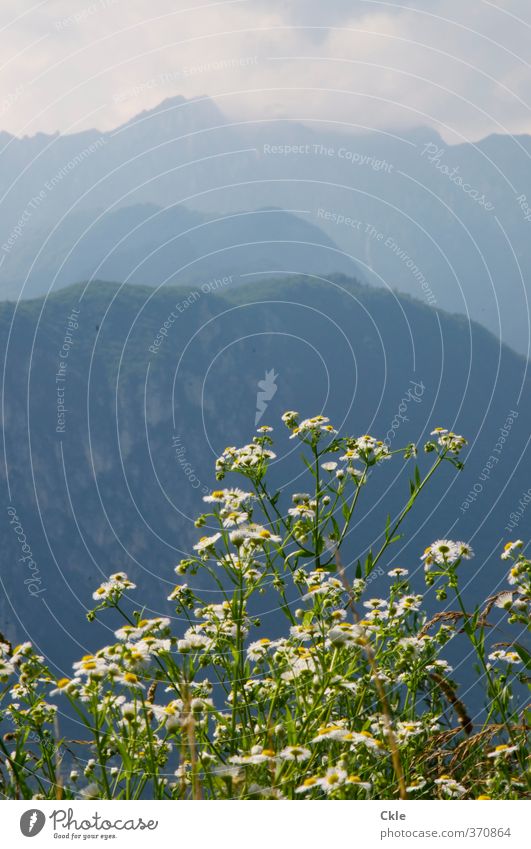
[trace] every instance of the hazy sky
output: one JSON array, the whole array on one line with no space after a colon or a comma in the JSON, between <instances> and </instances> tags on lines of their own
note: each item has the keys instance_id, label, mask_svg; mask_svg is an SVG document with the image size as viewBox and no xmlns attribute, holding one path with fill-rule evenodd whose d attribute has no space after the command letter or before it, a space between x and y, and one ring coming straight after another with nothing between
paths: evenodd
<instances>
[{"instance_id":1,"label":"hazy sky","mask_svg":"<svg viewBox=\"0 0 531 849\"><path fill-rule=\"evenodd\" d=\"M38 3L22 0L0 0L0 129L18 134L112 127L171 95L212 96L227 115L239 119L279 116L347 121L366 127L402 128L429 123L449 140L477 139L492 132L531 132L531 54L531 3L527 0L266 0L134 0L48 0Z\"/></svg>"}]
</instances>

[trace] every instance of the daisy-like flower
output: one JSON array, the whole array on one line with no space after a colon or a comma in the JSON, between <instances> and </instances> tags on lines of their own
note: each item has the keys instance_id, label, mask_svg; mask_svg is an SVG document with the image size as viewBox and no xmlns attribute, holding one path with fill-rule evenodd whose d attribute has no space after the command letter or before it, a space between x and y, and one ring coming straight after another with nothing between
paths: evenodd
<instances>
[{"instance_id":1,"label":"daisy-like flower","mask_svg":"<svg viewBox=\"0 0 531 849\"><path fill-rule=\"evenodd\" d=\"M80 796L84 799L90 800L97 799L99 795L100 791L98 784L96 782L92 782L80 791Z\"/></svg>"},{"instance_id":2,"label":"daisy-like flower","mask_svg":"<svg viewBox=\"0 0 531 849\"><path fill-rule=\"evenodd\" d=\"M299 416L299 413L295 411L286 411L281 417L281 419L286 426L290 428L296 427Z\"/></svg>"},{"instance_id":3,"label":"daisy-like flower","mask_svg":"<svg viewBox=\"0 0 531 849\"><path fill-rule=\"evenodd\" d=\"M276 753L272 750L264 748L260 746L254 746L249 754L236 755L229 758L230 763L244 766L251 765L256 765L268 762L276 758Z\"/></svg>"},{"instance_id":4,"label":"daisy-like flower","mask_svg":"<svg viewBox=\"0 0 531 849\"><path fill-rule=\"evenodd\" d=\"M257 469L264 468L267 461L271 460L276 458L276 454L262 445L254 442L239 448L231 446L226 448L224 452L216 461L216 475L218 479L222 479L227 471L235 471L252 472Z\"/></svg>"},{"instance_id":5,"label":"daisy-like flower","mask_svg":"<svg viewBox=\"0 0 531 849\"><path fill-rule=\"evenodd\" d=\"M419 792L421 790L426 786L426 780L421 777L413 778L410 783L406 788L406 791L409 793Z\"/></svg>"},{"instance_id":6,"label":"daisy-like flower","mask_svg":"<svg viewBox=\"0 0 531 849\"><path fill-rule=\"evenodd\" d=\"M64 694L77 695L79 688L79 681L73 680L66 677L63 677L56 682L56 688L50 691L50 696L54 696L58 694Z\"/></svg>"},{"instance_id":7,"label":"daisy-like flower","mask_svg":"<svg viewBox=\"0 0 531 849\"><path fill-rule=\"evenodd\" d=\"M340 624L334 625L328 633L328 640L330 645L337 646L352 643L361 643L364 639L364 633L363 628L358 625L353 623L341 622Z\"/></svg>"},{"instance_id":8,"label":"daisy-like flower","mask_svg":"<svg viewBox=\"0 0 531 849\"><path fill-rule=\"evenodd\" d=\"M404 742L423 733L425 729L421 721L412 721L408 722L398 721L396 727L397 735L399 742Z\"/></svg>"},{"instance_id":9,"label":"daisy-like flower","mask_svg":"<svg viewBox=\"0 0 531 849\"><path fill-rule=\"evenodd\" d=\"M0 657L0 681L4 682L13 674L15 670L15 665L6 660Z\"/></svg>"},{"instance_id":10,"label":"daisy-like flower","mask_svg":"<svg viewBox=\"0 0 531 849\"><path fill-rule=\"evenodd\" d=\"M331 794L341 787L345 782L347 778L347 773L344 769L337 767L330 767L324 776L318 780L319 785L326 794Z\"/></svg>"},{"instance_id":11,"label":"daisy-like flower","mask_svg":"<svg viewBox=\"0 0 531 849\"><path fill-rule=\"evenodd\" d=\"M116 681L132 689L144 689L144 684L140 680L136 674L130 671L125 672L117 675L115 678Z\"/></svg>"},{"instance_id":12,"label":"daisy-like flower","mask_svg":"<svg viewBox=\"0 0 531 849\"><path fill-rule=\"evenodd\" d=\"M521 549L524 544L522 540L519 539L515 541L510 541L505 544L502 554L500 555L502 560L510 559L513 555L513 553Z\"/></svg>"},{"instance_id":13,"label":"daisy-like flower","mask_svg":"<svg viewBox=\"0 0 531 849\"><path fill-rule=\"evenodd\" d=\"M343 586L339 580L331 577L327 579L317 579L315 583L309 583L307 593L302 596L302 600L305 601L310 599L318 595L326 595L330 593L336 594L343 592ZM310 579L313 577L310 574Z\"/></svg>"},{"instance_id":14,"label":"daisy-like flower","mask_svg":"<svg viewBox=\"0 0 531 849\"><path fill-rule=\"evenodd\" d=\"M132 702L124 702L120 707L120 711L123 717L126 721L130 723L134 722L137 718L137 705Z\"/></svg>"},{"instance_id":15,"label":"daisy-like flower","mask_svg":"<svg viewBox=\"0 0 531 849\"><path fill-rule=\"evenodd\" d=\"M351 735L351 732L342 724L338 723L325 726L321 726L318 731L316 736L310 742L314 743L321 742L325 740L343 740Z\"/></svg>"},{"instance_id":16,"label":"daisy-like flower","mask_svg":"<svg viewBox=\"0 0 531 849\"><path fill-rule=\"evenodd\" d=\"M444 659L435 659L433 663L426 666L426 670L429 672L439 672L450 673L453 671L453 667Z\"/></svg>"},{"instance_id":17,"label":"daisy-like flower","mask_svg":"<svg viewBox=\"0 0 531 849\"><path fill-rule=\"evenodd\" d=\"M310 502L311 498L310 494L306 493L294 493L292 496L292 500L294 504L306 503Z\"/></svg>"},{"instance_id":18,"label":"daisy-like flower","mask_svg":"<svg viewBox=\"0 0 531 849\"><path fill-rule=\"evenodd\" d=\"M291 439L298 437L303 438L310 435L317 439L322 433L334 434L338 432L331 426L327 417L320 415L319 415L306 419L295 425L292 429Z\"/></svg>"},{"instance_id":19,"label":"daisy-like flower","mask_svg":"<svg viewBox=\"0 0 531 849\"><path fill-rule=\"evenodd\" d=\"M109 580L101 584L96 591L92 594L93 599L101 602L108 601L117 602L125 590L130 589L136 589L136 585L130 581L124 572L119 572L110 576Z\"/></svg>"},{"instance_id":20,"label":"daisy-like flower","mask_svg":"<svg viewBox=\"0 0 531 849\"><path fill-rule=\"evenodd\" d=\"M421 605L423 597L422 595L404 595L399 601L397 607L397 614L399 615L410 612L418 611Z\"/></svg>"},{"instance_id":21,"label":"daisy-like flower","mask_svg":"<svg viewBox=\"0 0 531 849\"><path fill-rule=\"evenodd\" d=\"M73 664L73 668L76 672L77 676L82 675L86 675L91 678L103 677L108 671L108 663L104 658L92 655L85 655L81 660Z\"/></svg>"},{"instance_id":22,"label":"daisy-like flower","mask_svg":"<svg viewBox=\"0 0 531 849\"><path fill-rule=\"evenodd\" d=\"M309 653L289 660L287 669L281 673L282 680L287 681L295 680L303 674L315 672L316 667L315 662ZM300 649L301 653L304 649Z\"/></svg>"},{"instance_id":23,"label":"daisy-like flower","mask_svg":"<svg viewBox=\"0 0 531 849\"><path fill-rule=\"evenodd\" d=\"M500 744L492 751L486 755L490 758L495 759L508 756L518 750L518 746L505 744Z\"/></svg>"},{"instance_id":24,"label":"daisy-like flower","mask_svg":"<svg viewBox=\"0 0 531 849\"><path fill-rule=\"evenodd\" d=\"M207 503L223 503L225 500L225 496L226 490L215 490L209 495L204 496L203 501Z\"/></svg>"},{"instance_id":25,"label":"daisy-like flower","mask_svg":"<svg viewBox=\"0 0 531 849\"><path fill-rule=\"evenodd\" d=\"M255 494L236 488L231 488L229 489L215 490L209 495L203 497L203 501L207 503L224 503L232 507L236 507L245 502L255 498Z\"/></svg>"},{"instance_id":26,"label":"daisy-like flower","mask_svg":"<svg viewBox=\"0 0 531 849\"><path fill-rule=\"evenodd\" d=\"M360 458L368 464L372 465L377 462L391 458L389 447L383 442L367 434L355 439L347 440L348 448L346 452L340 459L350 461Z\"/></svg>"},{"instance_id":27,"label":"daisy-like flower","mask_svg":"<svg viewBox=\"0 0 531 849\"><path fill-rule=\"evenodd\" d=\"M308 776L303 782L300 786L295 789L295 794L304 794L312 791L319 788L319 781L318 777L314 776Z\"/></svg>"},{"instance_id":28,"label":"daisy-like flower","mask_svg":"<svg viewBox=\"0 0 531 849\"><path fill-rule=\"evenodd\" d=\"M508 610L512 607L513 603L513 592L501 592L497 597L495 601L495 606L501 609Z\"/></svg>"},{"instance_id":29,"label":"daisy-like flower","mask_svg":"<svg viewBox=\"0 0 531 849\"><path fill-rule=\"evenodd\" d=\"M425 563L426 571L432 564L441 565L447 565L455 562L461 559L469 559L474 556L471 548L468 544L463 542L444 539L436 540L436 541L426 548L421 558Z\"/></svg>"},{"instance_id":30,"label":"daisy-like flower","mask_svg":"<svg viewBox=\"0 0 531 849\"><path fill-rule=\"evenodd\" d=\"M290 636L302 642L306 642L311 641L314 636L318 633L318 626L311 624L307 624L305 625L298 625L290 627Z\"/></svg>"},{"instance_id":31,"label":"daisy-like flower","mask_svg":"<svg viewBox=\"0 0 531 849\"><path fill-rule=\"evenodd\" d=\"M322 469L330 473L336 470L338 466L338 462L326 462L322 464Z\"/></svg>"},{"instance_id":32,"label":"daisy-like flower","mask_svg":"<svg viewBox=\"0 0 531 849\"><path fill-rule=\"evenodd\" d=\"M459 435L440 427L437 427L431 433L431 435L436 437L438 445L449 453L458 454L467 443L467 441L463 436Z\"/></svg>"},{"instance_id":33,"label":"daisy-like flower","mask_svg":"<svg viewBox=\"0 0 531 849\"><path fill-rule=\"evenodd\" d=\"M507 577L508 583L512 585L517 585L521 584L528 570L528 563L525 561L520 561L515 564L510 570Z\"/></svg>"},{"instance_id":34,"label":"daisy-like flower","mask_svg":"<svg viewBox=\"0 0 531 849\"><path fill-rule=\"evenodd\" d=\"M217 533L210 536L204 536L192 547L197 551L200 556L207 556L213 552L215 544L221 537L221 533Z\"/></svg>"},{"instance_id":35,"label":"daisy-like flower","mask_svg":"<svg viewBox=\"0 0 531 849\"><path fill-rule=\"evenodd\" d=\"M510 664L518 664L522 662L520 656L516 652L501 650L496 650L490 654L489 653L488 659L494 661L502 661L506 662Z\"/></svg>"},{"instance_id":36,"label":"daisy-like flower","mask_svg":"<svg viewBox=\"0 0 531 849\"><path fill-rule=\"evenodd\" d=\"M400 567L397 567L387 572L389 577L395 577L399 578L401 577L405 577L409 574L408 570Z\"/></svg>"},{"instance_id":37,"label":"daisy-like flower","mask_svg":"<svg viewBox=\"0 0 531 849\"><path fill-rule=\"evenodd\" d=\"M363 746L370 750L379 752L380 754L383 750L383 744L367 731L362 731L360 732L354 732L347 738L350 742L353 749L359 746Z\"/></svg>"},{"instance_id":38,"label":"daisy-like flower","mask_svg":"<svg viewBox=\"0 0 531 849\"><path fill-rule=\"evenodd\" d=\"M268 650L271 646L271 640L267 638L263 638L250 644L247 649L247 656L250 661L259 661L265 658Z\"/></svg>"},{"instance_id":39,"label":"daisy-like flower","mask_svg":"<svg viewBox=\"0 0 531 849\"><path fill-rule=\"evenodd\" d=\"M363 782L359 775L351 774L345 779L345 783L349 785L353 785L362 789L369 792L372 786L370 782Z\"/></svg>"},{"instance_id":40,"label":"daisy-like flower","mask_svg":"<svg viewBox=\"0 0 531 849\"><path fill-rule=\"evenodd\" d=\"M221 515L223 524L223 527L227 528L241 525L248 521L249 515L247 512L243 512L235 510L230 510L226 511L222 511Z\"/></svg>"},{"instance_id":41,"label":"daisy-like flower","mask_svg":"<svg viewBox=\"0 0 531 849\"><path fill-rule=\"evenodd\" d=\"M162 706L153 705L152 709L155 716L158 720L163 722L167 731L171 733L181 727L183 722L183 713L184 705L181 700L172 700L169 704ZM192 710L194 700L192 700Z\"/></svg>"},{"instance_id":42,"label":"daisy-like flower","mask_svg":"<svg viewBox=\"0 0 531 849\"><path fill-rule=\"evenodd\" d=\"M432 642L432 638L428 635L424 635L421 637L412 636L408 637L404 637L399 640L398 645L407 653L412 653L417 656L423 652Z\"/></svg>"},{"instance_id":43,"label":"daisy-like flower","mask_svg":"<svg viewBox=\"0 0 531 849\"><path fill-rule=\"evenodd\" d=\"M191 591L186 583L185 584L175 586L166 600L173 601L178 600L184 602L191 596ZM120 638L126 638L128 633L132 630L132 626L126 626L114 633Z\"/></svg>"},{"instance_id":44,"label":"daisy-like flower","mask_svg":"<svg viewBox=\"0 0 531 849\"><path fill-rule=\"evenodd\" d=\"M267 543L279 543L283 539L278 535L272 534L268 529L258 524L241 525L237 530L231 532L229 536L231 542L238 547L248 544L259 545L263 545Z\"/></svg>"},{"instance_id":45,"label":"daisy-like flower","mask_svg":"<svg viewBox=\"0 0 531 849\"><path fill-rule=\"evenodd\" d=\"M288 514L297 519L313 519L315 516L315 510L307 503L302 503L288 509Z\"/></svg>"},{"instance_id":46,"label":"daisy-like flower","mask_svg":"<svg viewBox=\"0 0 531 849\"><path fill-rule=\"evenodd\" d=\"M363 603L363 606L371 610L384 610L387 606L387 601L381 598L371 598Z\"/></svg>"},{"instance_id":47,"label":"daisy-like flower","mask_svg":"<svg viewBox=\"0 0 531 849\"><path fill-rule=\"evenodd\" d=\"M279 753L279 757L283 760L291 761L302 762L310 758L312 752L308 749L300 746L287 746Z\"/></svg>"},{"instance_id":48,"label":"daisy-like flower","mask_svg":"<svg viewBox=\"0 0 531 849\"><path fill-rule=\"evenodd\" d=\"M443 775L434 781L440 787L442 794L450 798L460 798L466 794L466 790L464 786L460 784L448 775Z\"/></svg>"}]
</instances>

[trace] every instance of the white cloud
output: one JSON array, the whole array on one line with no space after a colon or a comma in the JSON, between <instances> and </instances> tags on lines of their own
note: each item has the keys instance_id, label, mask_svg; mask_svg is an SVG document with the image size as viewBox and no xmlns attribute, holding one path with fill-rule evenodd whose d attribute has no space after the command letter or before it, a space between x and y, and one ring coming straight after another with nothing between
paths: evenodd
<instances>
[{"instance_id":1,"label":"white cloud","mask_svg":"<svg viewBox=\"0 0 531 849\"><path fill-rule=\"evenodd\" d=\"M0 31L2 66L0 98L0 128L17 134L98 127L106 130L170 95L212 95L227 114L234 117L294 116L349 120L361 125L398 128L430 123L448 138L478 138L491 132L531 132L531 117L527 95L531 70L527 62L531 17L527 0L393 0L232 0L189 0L131 3L125 0L54 0L21 7L20 0L2 0Z\"/></svg>"}]
</instances>

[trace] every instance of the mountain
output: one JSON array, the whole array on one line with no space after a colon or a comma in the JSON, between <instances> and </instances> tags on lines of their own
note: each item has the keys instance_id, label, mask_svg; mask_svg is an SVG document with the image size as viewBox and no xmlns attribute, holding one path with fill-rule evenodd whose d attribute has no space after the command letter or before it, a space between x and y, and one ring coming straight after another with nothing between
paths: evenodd
<instances>
[{"instance_id":1,"label":"mountain","mask_svg":"<svg viewBox=\"0 0 531 849\"><path fill-rule=\"evenodd\" d=\"M329 274L337 271L353 275L358 267L315 224L285 210L265 209L216 216L197 212L178 205L163 209L152 204L139 204L107 211L77 212L68 217L48 236L39 228L25 236L25 253L11 254L0 270L4 296L14 300L22 290L25 297L42 294L82 280L103 279L159 286L169 284L191 285L231 277L235 286L244 275L275 270L291 270L301 273ZM30 271L26 265L28 255L32 258Z\"/></svg>"},{"instance_id":2,"label":"mountain","mask_svg":"<svg viewBox=\"0 0 531 849\"><path fill-rule=\"evenodd\" d=\"M34 639L55 665L67 672L73 658L109 637L109 620L90 626L83 620L95 584L108 573L124 568L138 584L138 604L171 615L171 606L163 601L173 583L173 564L190 551L198 533L192 521L202 508L202 495L214 486L213 461L226 445L247 442L254 431L258 384L273 370L278 389L261 422L274 425L278 457L271 472L279 488L297 488L298 452L278 419L285 409L299 409L304 416L324 410L343 433L375 433L394 445L425 441L436 424L464 433L470 440L463 472L445 467L406 524L406 536L387 565L407 566L421 587L420 552L435 538L447 536L472 542L477 557L464 567L465 599L479 603L505 583L498 553L504 539L525 535L530 521L521 503L527 504L531 399L528 363L479 325L410 299L339 276L327 281L297 275L270 279L263 274L235 289L126 286L100 282L66 288L46 298L0 305L0 343L4 356L2 419L4 459L0 474L5 512L0 528L2 549L0 631L8 636ZM365 491L357 524L345 550L346 564L370 545L407 496L411 466L399 460L379 468ZM264 632L275 630L276 613L265 608L262 617ZM387 577L375 575L374 595L387 592ZM492 635L501 642L507 636L502 627ZM516 515L516 530L506 528Z\"/></svg>"},{"instance_id":3,"label":"mountain","mask_svg":"<svg viewBox=\"0 0 531 849\"><path fill-rule=\"evenodd\" d=\"M359 131L355 114L346 114L340 126L331 122L300 123L292 121L229 122L211 99L175 97L139 115L114 131L16 138L2 133L0 156L0 192L2 216L0 235L0 284L5 296L17 297L28 272L35 283L24 290L24 297L44 294L74 243L83 220L92 225L103 210L112 229L116 210L133 207L132 220L147 203L172 212L185 206L213 218L269 208L292 210L309 225L316 226L355 263L355 272L344 267L345 255L336 253L335 271L361 276L375 286L407 292L431 305L471 317L526 355L529 349L529 281L531 277L531 173L528 166L531 149L530 136L491 136L480 142L447 145L436 132L423 128L401 133ZM290 268L275 265L276 245L271 243L268 270L306 272L312 259L306 245L293 244ZM233 234L211 225L202 230L202 255L208 255ZM71 277L61 276L61 284L83 279L82 268L92 275L95 265L68 258ZM270 238L260 216L247 220L250 241ZM228 243L227 266L233 261L248 272L265 270L263 266L254 267ZM176 282L185 285L190 281L177 255L168 260ZM74 254L86 259L92 249L94 227L84 235ZM176 218L169 232L180 239L186 256L186 240ZM121 271L119 247L108 264L114 275ZM142 230L131 230L130 241L144 238ZM138 278L148 283L148 275L139 269ZM107 245L115 247L110 228ZM227 274L225 265L215 277Z\"/></svg>"}]
</instances>

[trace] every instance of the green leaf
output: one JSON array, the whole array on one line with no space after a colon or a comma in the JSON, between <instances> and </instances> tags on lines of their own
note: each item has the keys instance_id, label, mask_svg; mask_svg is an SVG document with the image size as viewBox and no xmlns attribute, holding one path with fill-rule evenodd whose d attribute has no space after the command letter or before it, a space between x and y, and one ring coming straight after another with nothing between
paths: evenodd
<instances>
[{"instance_id":1,"label":"green leaf","mask_svg":"<svg viewBox=\"0 0 531 849\"><path fill-rule=\"evenodd\" d=\"M527 670L531 670L531 654L521 645L515 642L514 648L520 657L525 666Z\"/></svg>"}]
</instances>

